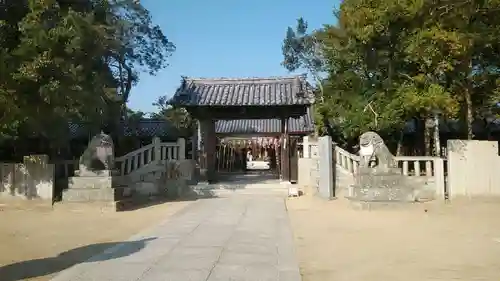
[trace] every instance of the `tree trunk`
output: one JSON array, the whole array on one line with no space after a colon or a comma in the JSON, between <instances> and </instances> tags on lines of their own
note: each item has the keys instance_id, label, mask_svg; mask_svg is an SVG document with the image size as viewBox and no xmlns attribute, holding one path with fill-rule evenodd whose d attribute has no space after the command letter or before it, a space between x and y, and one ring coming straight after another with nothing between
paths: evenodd
<instances>
[{"instance_id":1,"label":"tree trunk","mask_svg":"<svg viewBox=\"0 0 500 281\"><path fill-rule=\"evenodd\" d=\"M464 95L466 110L465 115L467 140L472 140L473 138L472 124L474 120L473 115L473 107L470 89L469 86L469 82L467 86L465 89Z\"/></svg>"},{"instance_id":2,"label":"tree trunk","mask_svg":"<svg viewBox=\"0 0 500 281\"><path fill-rule=\"evenodd\" d=\"M466 66L466 72L464 92L465 108L466 135L468 140L472 140L474 136L473 134L472 127L474 117L473 114L473 104L471 95L473 90L472 87L472 78L470 77L472 73L472 59L470 56L468 59L468 63Z\"/></svg>"},{"instance_id":3,"label":"tree trunk","mask_svg":"<svg viewBox=\"0 0 500 281\"><path fill-rule=\"evenodd\" d=\"M425 155L425 121L420 115L416 117L415 118L415 125L416 133L415 131L416 138L415 142L414 153L416 156Z\"/></svg>"},{"instance_id":4,"label":"tree trunk","mask_svg":"<svg viewBox=\"0 0 500 281\"><path fill-rule=\"evenodd\" d=\"M403 129L400 134L400 137L397 144L396 155L397 156L401 156L401 152L403 147L404 133Z\"/></svg>"},{"instance_id":5,"label":"tree trunk","mask_svg":"<svg viewBox=\"0 0 500 281\"><path fill-rule=\"evenodd\" d=\"M431 131L433 127L432 128L432 123L430 118L426 118L424 132L424 142L425 152L425 156L430 156L431 154L431 147L432 135Z\"/></svg>"}]
</instances>

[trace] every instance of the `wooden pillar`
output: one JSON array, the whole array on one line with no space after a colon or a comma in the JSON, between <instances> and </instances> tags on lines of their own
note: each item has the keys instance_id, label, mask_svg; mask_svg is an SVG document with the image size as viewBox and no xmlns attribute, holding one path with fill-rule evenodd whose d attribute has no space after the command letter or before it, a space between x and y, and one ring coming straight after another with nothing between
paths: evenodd
<instances>
[{"instance_id":1,"label":"wooden pillar","mask_svg":"<svg viewBox=\"0 0 500 281\"><path fill-rule=\"evenodd\" d=\"M284 160L284 155L283 151L284 151L283 147L284 143L284 138L285 124L283 118L281 120L281 126L280 124L281 130L279 140L279 158L279 176L280 180L284 180L284 169L283 167L284 163L283 158Z\"/></svg>"},{"instance_id":2,"label":"wooden pillar","mask_svg":"<svg viewBox=\"0 0 500 281\"><path fill-rule=\"evenodd\" d=\"M196 128L196 132L197 138L195 143L196 143L197 150L200 151L202 150L203 137L202 126L202 122L198 120L196 121L197 125Z\"/></svg>"},{"instance_id":3,"label":"wooden pillar","mask_svg":"<svg viewBox=\"0 0 500 281\"><path fill-rule=\"evenodd\" d=\"M281 163L281 179L287 181L291 180L290 179L290 173L289 169L290 165L289 158L290 154L289 153L290 144L290 140L288 132L288 125L287 118L282 117L281 122L281 134L282 132L281 141L281 155L280 159Z\"/></svg>"},{"instance_id":4,"label":"wooden pillar","mask_svg":"<svg viewBox=\"0 0 500 281\"><path fill-rule=\"evenodd\" d=\"M212 119L204 121L204 129L204 147L206 167L206 178L209 183L216 182L216 143L215 124L215 120Z\"/></svg>"},{"instance_id":5,"label":"wooden pillar","mask_svg":"<svg viewBox=\"0 0 500 281\"><path fill-rule=\"evenodd\" d=\"M206 122L201 121L197 119L197 133L196 131L197 139L196 145L197 153L197 157L196 159L200 168L200 174L203 179L207 178L206 177L206 161L204 144L205 142L205 132Z\"/></svg>"},{"instance_id":6,"label":"wooden pillar","mask_svg":"<svg viewBox=\"0 0 500 281\"><path fill-rule=\"evenodd\" d=\"M192 158L191 159L197 162L198 162L199 140L199 124L196 120L196 125L194 129L193 127L193 135L191 139L191 154Z\"/></svg>"}]
</instances>

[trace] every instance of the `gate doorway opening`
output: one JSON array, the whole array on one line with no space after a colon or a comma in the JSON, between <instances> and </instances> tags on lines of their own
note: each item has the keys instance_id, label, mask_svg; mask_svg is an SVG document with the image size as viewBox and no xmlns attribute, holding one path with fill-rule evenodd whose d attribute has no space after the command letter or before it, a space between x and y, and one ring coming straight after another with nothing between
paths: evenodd
<instances>
[{"instance_id":1,"label":"gate doorway opening","mask_svg":"<svg viewBox=\"0 0 500 281\"><path fill-rule=\"evenodd\" d=\"M282 151L288 152L289 164L289 178L292 183L297 181L298 177L298 159L302 151L302 136L291 136L288 150L282 150L280 137L225 137L218 138L218 143L216 147L216 171L220 174L231 175L244 173L245 174L262 175L268 178L280 179Z\"/></svg>"},{"instance_id":2,"label":"gate doorway opening","mask_svg":"<svg viewBox=\"0 0 500 281\"><path fill-rule=\"evenodd\" d=\"M236 138L229 137L225 138L219 138L216 150L216 168L218 172L227 173L250 172L267 172L273 174L279 175L278 163L279 149L279 138L269 137L258 137Z\"/></svg>"}]
</instances>

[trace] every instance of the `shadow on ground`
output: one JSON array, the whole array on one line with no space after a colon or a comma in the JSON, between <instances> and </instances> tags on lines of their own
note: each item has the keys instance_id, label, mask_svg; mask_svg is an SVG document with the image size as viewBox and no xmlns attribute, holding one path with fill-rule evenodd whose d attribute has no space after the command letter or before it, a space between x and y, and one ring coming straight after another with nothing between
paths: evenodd
<instances>
[{"instance_id":1,"label":"shadow on ground","mask_svg":"<svg viewBox=\"0 0 500 281\"><path fill-rule=\"evenodd\" d=\"M223 189L234 190L245 189L253 186L264 185L274 186L280 183L279 176L273 172L265 171L249 171L242 173L222 173L218 174L217 182L213 184L210 184L205 187L206 190L212 189Z\"/></svg>"},{"instance_id":2,"label":"shadow on ground","mask_svg":"<svg viewBox=\"0 0 500 281\"><path fill-rule=\"evenodd\" d=\"M155 197L141 198L132 198L127 200L123 200L117 203L116 207L116 211L122 212L133 211L158 205L171 202L194 201L201 199L218 198L218 197L213 191L209 190L197 190L196 193L193 189L193 186L189 186L189 190L185 191L182 195L176 198L159 196Z\"/></svg>"},{"instance_id":3,"label":"shadow on ground","mask_svg":"<svg viewBox=\"0 0 500 281\"><path fill-rule=\"evenodd\" d=\"M249 184L262 183L275 182L279 182L279 176L274 173L266 171L248 171L245 173L221 173L219 176L219 181L227 183L244 183Z\"/></svg>"},{"instance_id":4,"label":"shadow on ground","mask_svg":"<svg viewBox=\"0 0 500 281\"><path fill-rule=\"evenodd\" d=\"M136 253L143 249L148 242L157 238L148 238L135 241L93 244L77 248L61 253L57 256L18 262L0 267L0 281L15 281L44 276L60 272L74 265L85 262L95 262L120 258Z\"/></svg>"}]
</instances>

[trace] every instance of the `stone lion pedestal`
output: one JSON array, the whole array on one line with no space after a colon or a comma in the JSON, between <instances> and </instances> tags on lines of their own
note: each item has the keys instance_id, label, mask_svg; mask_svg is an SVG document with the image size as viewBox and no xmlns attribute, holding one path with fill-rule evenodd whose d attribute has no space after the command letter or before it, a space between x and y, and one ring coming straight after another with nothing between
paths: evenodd
<instances>
[{"instance_id":1,"label":"stone lion pedestal","mask_svg":"<svg viewBox=\"0 0 500 281\"><path fill-rule=\"evenodd\" d=\"M91 202L95 201L102 202L113 202L117 200L116 190L113 186L113 179L114 173L112 169L114 161L113 142L110 136L102 133L97 135L90 141L89 145L81 157L79 164L79 170L75 171L75 176L68 179L68 189L63 192L62 200L70 202Z\"/></svg>"},{"instance_id":2,"label":"stone lion pedestal","mask_svg":"<svg viewBox=\"0 0 500 281\"><path fill-rule=\"evenodd\" d=\"M358 171L354 176L355 184L349 187L349 194L345 197L353 202L357 202L361 207L369 209L374 206L393 205L396 203L412 203L429 201L433 199L433 193L428 191L424 188L407 177L403 175L401 170L397 165L395 159L379 135L374 132L366 132L360 136L360 165Z\"/></svg>"}]
</instances>

